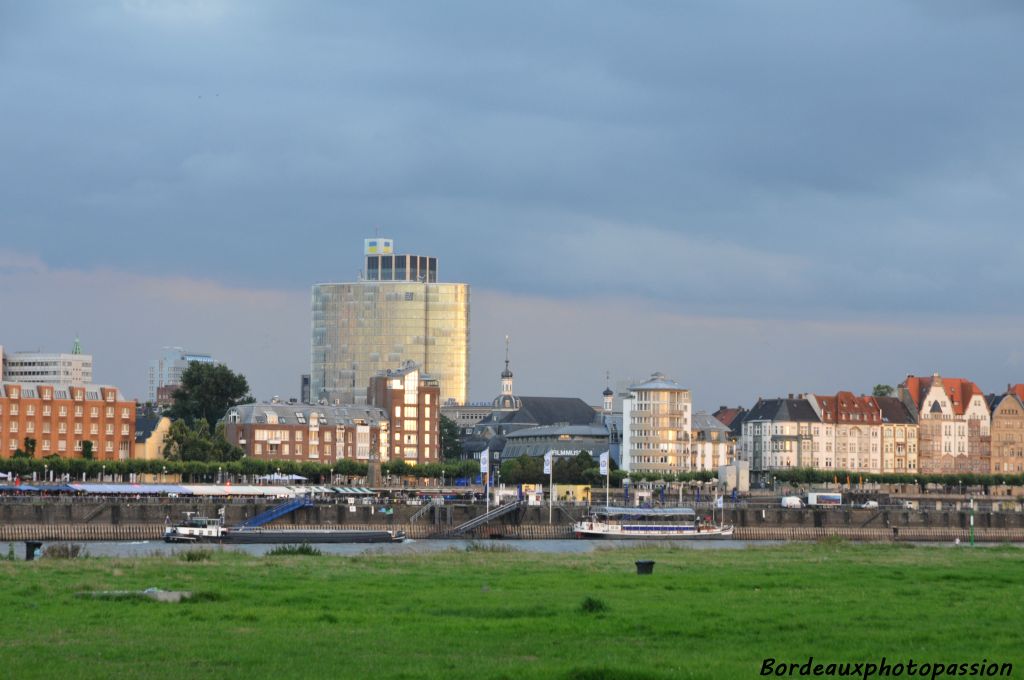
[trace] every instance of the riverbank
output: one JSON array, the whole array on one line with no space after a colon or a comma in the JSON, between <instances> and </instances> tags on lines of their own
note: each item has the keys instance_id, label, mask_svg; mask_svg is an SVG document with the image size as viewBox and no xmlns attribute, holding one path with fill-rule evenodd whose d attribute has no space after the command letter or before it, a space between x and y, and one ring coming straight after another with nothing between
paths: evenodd
<instances>
[{"instance_id":1,"label":"riverbank","mask_svg":"<svg viewBox=\"0 0 1024 680\"><path fill-rule=\"evenodd\" d=\"M970 542L972 531L968 528L907 526L901 527L795 526L736 527L733 539L747 541L818 541L830 538L877 543L900 542ZM74 541L157 541L162 539L165 526L154 524L16 524L0 526L0 542L19 541L61 542ZM541 540L562 540L575 538L570 524L509 524L495 523L476 528L461 535L466 539ZM420 540L448 538L433 524L357 524L353 523L313 525L278 523L272 527L287 530L321 529L376 530L386 529L402 531L410 538ZM973 538L978 543L1024 543L1024 529L980 528L974 529Z\"/></svg>"},{"instance_id":2,"label":"riverbank","mask_svg":"<svg viewBox=\"0 0 1024 680\"><path fill-rule=\"evenodd\" d=\"M983 658L1024 668L1018 633L1024 583L1012 576L1024 570L1024 549L1005 547L977 550L830 543L726 550L682 550L657 546L599 550L584 554L543 554L508 551L514 544L488 544L436 554L299 557L256 557L212 550L188 560L181 557L0 562L0 574L10 587L0 590L0 605L11 623L2 642L5 675L12 677L281 678L732 678L757 677L765 657L802 663L812 656L819 661L980 662ZM81 595L99 591L138 591L148 588L193 592L194 600L177 604L138 599L96 599ZM652 576L638 576L633 563L642 558L656 561Z\"/></svg>"}]
</instances>

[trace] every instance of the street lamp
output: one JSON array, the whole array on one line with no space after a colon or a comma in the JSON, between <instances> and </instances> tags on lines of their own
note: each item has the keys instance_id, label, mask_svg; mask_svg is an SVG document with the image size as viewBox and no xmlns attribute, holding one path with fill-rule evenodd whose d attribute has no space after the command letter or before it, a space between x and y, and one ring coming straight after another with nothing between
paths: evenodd
<instances>
[{"instance_id":1,"label":"street lamp","mask_svg":"<svg viewBox=\"0 0 1024 680\"><path fill-rule=\"evenodd\" d=\"M102 481L104 482L106 481L105 476L105 465L104 463L101 467L102 473Z\"/></svg>"},{"instance_id":2,"label":"street lamp","mask_svg":"<svg viewBox=\"0 0 1024 680\"><path fill-rule=\"evenodd\" d=\"M48 464L44 464L44 481L49 481L48 470Z\"/></svg>"},{"instance_id":3,"label":"street lamp","mask_svg":"<svg viewBox=\"0 0 1024 680\"><path fill-rule=\"evenodd\" d=\"M165 479L167 471L166 466L163 466L161 479L161 483L165 483Z\"/></svg>"},{"instance_id":4,"label":"street lamp","mask_svg":"<svg viewBox=\"0 0 1024 680\"><path fill-rule=\"evenodd\" d=\"M222 468L220 465L218 468L218 484L222 483Z\"/></svg>"}]
</instances>

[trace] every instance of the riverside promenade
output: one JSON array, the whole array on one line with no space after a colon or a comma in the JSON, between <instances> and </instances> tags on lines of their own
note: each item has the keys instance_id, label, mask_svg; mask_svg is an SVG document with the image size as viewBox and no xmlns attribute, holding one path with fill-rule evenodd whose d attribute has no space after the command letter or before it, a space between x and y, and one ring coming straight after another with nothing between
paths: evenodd
<instances>
[{"instance_id":1,"label":"riverside promenade","mask_svg":"<svg viewBox=\"0 0 1024 680\"><path fill-rule=\"evenodd\" d=\"M167 524L181 520L186 512L213 517L223 510L226 525L235 525L274 506L274 501L246 499L150 498L99 497L1 497L0 502L0 541L159 540ZM965 498L929 496L916 500L917 508L890 506L872 509L851 507L784 509L768 503L746 503L724 509L724 522L735 525L735 540L820 540L834 535L851 540L879 542L970 540L972 513ZM274 528L400 529L413 539L448 538L462 525L486 512L482 504L407 505L329 503L300 508L274 523ZM547 506L518 507L514 511L458 535L470 539L564 539L572 536L571 524L587 514L588 506L558 504L550 514ZM1024 542L1024 512L991 508L973 511L975 540L981 542ZM710 515L713 510L698 503L698 512Z\"/></svg>"}]
</instances>

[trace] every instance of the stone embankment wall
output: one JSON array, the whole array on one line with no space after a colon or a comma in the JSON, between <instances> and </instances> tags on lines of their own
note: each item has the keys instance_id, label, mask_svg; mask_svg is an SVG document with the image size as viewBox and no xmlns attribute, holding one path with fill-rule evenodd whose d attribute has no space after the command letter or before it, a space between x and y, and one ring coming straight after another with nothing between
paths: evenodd
<instances>
[{"instance_id":1,"label":"stone embankment wall","mask_svg":"<svg viewBox=\"0 0 1024 680\"><path fill-rule=\"evenodd\" d=\"M159 540L167 521L179 521L186 511L213 517L223 508L227 525L235 525L272 507L274 503L236 499L216 503L194 499L7 498L0 498L0 540ZM736 526L735 538L747 540L816 540L828 536L840 536L855 540L892 541L968 540L971 514L968 510L930 511L896 509L816 508L795 509L740 507L725 510L725 521ZM405 531L410 538L439 537L485 511L480 505L417 506L393 505L384 513L379 505L351 505L341 502L301 509L274 523L274 527L386 528ZM524 508L460 536L464 538L508 538L541 539L572 537L571 523L586 513L586 507L556 507L552 512L545 506ZM975 512L975 540L1024 542L1024 512Z\"/></svg>"}]
</instances>

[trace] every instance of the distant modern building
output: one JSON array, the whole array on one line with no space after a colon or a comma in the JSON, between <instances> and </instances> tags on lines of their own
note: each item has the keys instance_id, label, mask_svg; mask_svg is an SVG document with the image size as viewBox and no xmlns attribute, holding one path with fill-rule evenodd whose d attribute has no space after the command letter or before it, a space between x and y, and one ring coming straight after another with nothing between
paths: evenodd
<instances>
[{"instance_id":1,"label":"distant modern building","mask_svg":"<svg viewBox=\"0 0 1024 680\"><path fill-rule=\"evenodd\" d=\"M396 371L387 371L372 378L368 391L369 405L382 409L390 419L390 454L392 460L402 460L413 465L440 462L439 415L440 388L437 380L422 372L418 366L410 362L404 367Z\"/></svg>"},{"instance_id":2,"label":"distant modern building","mask_svg":"<svg viewBox=\"0 0 1024 680\"><path fill-rule=\"evenodd\" d=\"M273 460L330 464L344 459L370 463L371 454L379 454L382 460L387 460L389 422L386 415L381 409L375 407L310 405L271 403L254 403L229 408L225 417L225 437L229 442L242 448L247 457L257 460Z\"/></svg>"},{"instance_id":3,"label":"distant modern building","mask_svg":"<svg viewBox=\"0 0 1024 680\"><path fill-rule=\"evenodd\" d=\"M631 386L628 395L623 401L623 431L621 451L621 469L630 472L649 472L675 474L682 471L690 465L692 415L690 391L660 373L655 373L646 382Z\"/></svg>"},{"instance_id":4,"label":"distant modern building","mask_svg":"<svg viewBox=\"0 0 1024 680\"><path fill-rule=\"evenodd\" d=\"M93 377L93 359L92 355L82 353L81 344L76 337L71 353L18 352L6 354L0 345L0 364L2 364L2 380L11 382L40 383L58 385L66 385L75 384L80 385L92 383Z\"/></svg>"},{"instance_id":5,"label":"distant modern building","mask_svg":"<svg viewBox=\"0 0 1024 680\"><path fill-rule=\"evenodd\" d=\"M300 380L300 402L304 404L311 404L311 378L309 374L302 374Z\"/></svg>"},{"instance_id":6,"label":"distant modern building","mask_svg":"<svg viewBox=\"0 0 1024 680\"><path fill-rule=\"evenodd\" d=\"M207 364L215 364L216 362L211 355L187 351L181 347L164 347L162 355L157 359L150 362L148 380L147 401L155 404L159 402L158 388L167 387L175 388L181 384L181 376L191 363L196 362ZM173 394L173 389L163 391L166 403L166 395Z\"/></svg>"},{"instance_id":7,"label":"distant modern building","mask_svg":"<svg viewBox=\"0 0 1024 680\"><path fill-rule=\"evenodd\" d=\"M365 274L359 281L350 283L320 283L312 287L311 399L329 404L367 404L366 390L371 378L382 372L398 370L411 360L440 383L442 403L466 403L469 374L469 285L464 283L438 283L437 278L437 260L433 257L394 254L391 239L366 239L365 244Z\"/></svg>"},{"instance_id":8,"label":"distant modern building","mask_svg":"<svg viewBox=\"0 0 1024 680\"><path fill-rule=\"evenodd\" d=\"M2 382L0 386L0 457L11 457L18 448L25 450L25 439L35 440L34 457L42 458L54 455L71 458L83 457L86 442L91 442L92 459L105 461L126 460L132 458L135 439L136 402L125 399L116 387L101 385L73 385Z\"/></svg>"}]
</instances>

